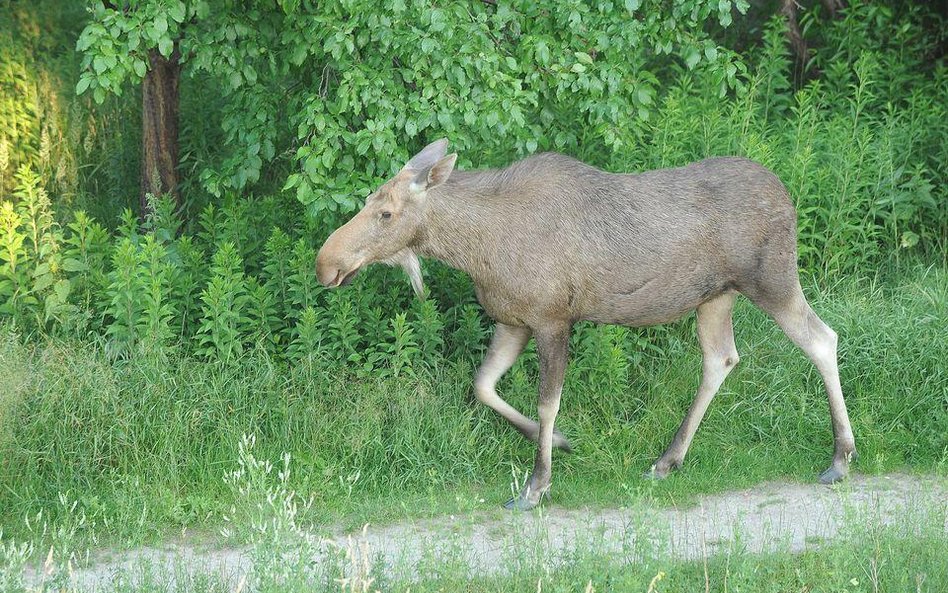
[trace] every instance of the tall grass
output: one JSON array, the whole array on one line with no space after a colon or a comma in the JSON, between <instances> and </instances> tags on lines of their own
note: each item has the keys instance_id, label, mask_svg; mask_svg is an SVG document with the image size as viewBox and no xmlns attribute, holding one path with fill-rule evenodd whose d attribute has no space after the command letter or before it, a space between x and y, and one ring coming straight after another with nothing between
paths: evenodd
<instances>
[{"instance_id":1,"label":"tall grass","mask_svg":"<svg viewBox=\"0 0 948 593\"><path fill-rule=\"evenodd\" d=\"M843 508L833 540L791 544L778 525L764 524L747 533L739 521L710 528L710 534L734 533L722 540L708 538L709 531L693 532L696 541L681 541L656 519L654 504L632 499L619 524L564 524L544 517L508 516L506 521L484 524L483 512L471 515L478 529L499 530L487 536L490 548L478 549L464 517L451 517L453 522L420 527L408 536L409 544L399 549L398 541L371 541L362 530L341 541L303 523L303 514L315 501L293 490L290 477L297 470L289 453L275 464L260 457L254 436L243 436L238 444L237 467L222 478L225 485L240 496L226 517L225 535L241 545L224 556L202 546L182 551L145 549L121 564L99 554L90 556L76 536L82 530L92 531L84 514L63 497L64 514L54 520L34 521L34 540L21 544L15 539L0 542L0 586L4 592L138 591L257 591L261 593L316 591L359 593L398 591L651 591L811 591L854 592L907 591L939 593L948 575L948 537L945 532L946 506L937 494L921 491L898 507L899 518L879 521L879 506L851 507L844 491L832 498ZM815 525L820 516L783 518ZM34 558L37 545L50 551Z\"/></svg>"},{"instance_id":2,"label":"tall grass","mask_svg":"<svg viewBox=\"0 0 948 593\"><path fill-rule=\"evenodd\" d=\"M61 492L75 498L89 520L118 534L140 538L169 527L213 524L233 501L233 493L221 488L221 476L235 468L241 434L256 433L261 457L275 459L287 451L295 460L292 488L312 495L311 519L382 518L453 510L457 496L482 499L489 508L508 494L510 474L529 466L534 447L471 397L471 364L461 361L357 376L341 370L336 361L311 354L289 363L275 359L262 347L248 349L226 362L208 362L182 354L111 361L105 348L65 340L33 345L7 326L0 341L0 485L0 522L6 526L39 511L55 514ZM891 280L871 276L838 283L827 293L811 294L815 309L840 333L840 369L860 455L855 471L878 472L905 467L943 472L948 462L948 342L942 336L948 314L948 275L941 269L914 267ZM644 487L639 477L663 450L691 400L699 378L700 358L691 319L670 326L649 340L651 347L631 350L615 329L589 325L576 332L559 425L577 447L574 455L557 457L557 503L618 502L625 493ZM736 487L779 476L809 480L828 462L833 442L820 375L766 316L742 300L735 314L736 338L742 361L713 403L682 474L650 488L679 496ZM527 356L499 386L512 404L528 412L535 407L536 358Z\"/></svg>"}]
</instances>

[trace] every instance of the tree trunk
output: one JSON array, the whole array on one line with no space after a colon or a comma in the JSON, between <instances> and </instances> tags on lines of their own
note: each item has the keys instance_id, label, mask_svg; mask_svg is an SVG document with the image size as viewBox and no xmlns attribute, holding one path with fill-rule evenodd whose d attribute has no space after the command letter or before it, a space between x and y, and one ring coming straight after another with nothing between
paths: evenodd
<instances>
[{"instance_id":1,"label":"tree trunk","mask_svg":"<svg viewBox=\"0 0 948 593\"><path fill-rule=\"evenodd\" d=\"M144 78L142 87L143 109L142 166L140 204L140 216L144 219L150 210L146 195L170 194L180 208L180 197L178 191L178 136L180 63L177 48L168 59L161 55L157 49L151 49L148 54L149 66Z\"/></svg>"},{"instance_id":2,"label":"tree trunk","mask_svg":"<svg viewBox=\"0 0 948 593\"><path fill-rule=\"evenodd\" d=\"M828 12L831 18L837 18L837 12L842 9L846 7L845 0L821 0L821 2L824 7Z\"/></svg>"},{"instance_id":3,"label":"tree trunk","mask_svg":"<svg viewBox=\"0 0 948 593\"><path fill-rule=\"evenodd\" d=\"M787 24L787 38L794 55L794 79L798 81L804 77L809 57L809 51L806 41L803 37L800 29L797 17L797 5L795 0L783 0L779 12L785 17Z\"/></svg>"}]
</instances>

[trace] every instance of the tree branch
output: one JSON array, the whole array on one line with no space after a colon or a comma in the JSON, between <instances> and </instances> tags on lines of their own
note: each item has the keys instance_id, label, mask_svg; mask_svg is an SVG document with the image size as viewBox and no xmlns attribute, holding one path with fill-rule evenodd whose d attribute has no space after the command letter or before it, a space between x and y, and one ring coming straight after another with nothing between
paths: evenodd
<instances>
[{"instance_id":1,"label":"tree branch","mask_svg":"<svg viewBox=\"0 0 948 593\"><path fill-rule=\"evenodd\" d=\"M800 70L804 70L809 57L807 44L801 33L797 17L797 5L795 0L782 0L781 7L779 12L784 16L787 22L787 38L790 44Z\"/></svg>"}]
</instances>

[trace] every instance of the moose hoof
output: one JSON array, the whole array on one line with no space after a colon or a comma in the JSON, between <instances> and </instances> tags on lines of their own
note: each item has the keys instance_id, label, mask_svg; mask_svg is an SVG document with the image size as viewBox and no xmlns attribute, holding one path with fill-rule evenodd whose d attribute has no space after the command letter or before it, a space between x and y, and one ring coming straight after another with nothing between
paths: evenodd
<instances>
[{"instance_id":1,"label":"moose hoof","mask_svg":"<svg viewBox=\"0 0 948 593\"><path fill-rule=\"evenodd\" d=\"M549 500L550 498L549 489L541 494L536 496L536 500L532 500L532 496L522 494L505 502L503 506L506 510L513 511L528 511L533 509L539 505L544 500Z\"/></svg>"},{"instance_id":2,"label":"moose hoof","mask_svg":"<svg viewBox=\"0 0 948 593\"><path fill-rule=\"evenodd\" d=\"M645 479L654 480L662 480L669 476L673 471L681 467L681 462L665 462L660 460L649 469L643 476Z\"/></svg>"},{"instance_id":3,"label":"moose hoof","mask_svg":"<svg viewBox=\"0 0 948 593\"><path fill-rule=\"evenodd\" d=\"M844 479L847 475L849 469L843 469L837 468L834 464L822 472L819 477L819 482L822 484L827 485L836 483Z\"/></svg>"},{"instance_id":4,"label":"moose hoof","mask_svg":"<svg viewBox=\"0 0 948 593\"><path fill-rule=\"evenodd\" d=\"M572 453L573 449L570 443L566 437L560 432L558 430L554 430L553 439L553 447L557 448L567 453Z\"/></svg>"},{"instance_id":5,"label":"moose hoof","mask_svg":"<svg viewBox=\"0 0 948 593\"><path fill-rule=\"evenodd\" d=\"M839 453L835 455L831 466L822 472L819 477L819 482L826 485L836 483L846 478L849 472L850 463L856 460L858 455L854 449L845 454Z\"/></svg>"},{"instance_id":6,"label":"moose hoof","mask_svg":"<svg viewBox=\"0 0 948 593\"><path fill-rule=\"evenodd\" d=\"M518 496L507 501L503 505L506 510L513 511L528 511L536 507L539 503L535 502L531 502L522 497Z\"/></svg>"}]
</instances>

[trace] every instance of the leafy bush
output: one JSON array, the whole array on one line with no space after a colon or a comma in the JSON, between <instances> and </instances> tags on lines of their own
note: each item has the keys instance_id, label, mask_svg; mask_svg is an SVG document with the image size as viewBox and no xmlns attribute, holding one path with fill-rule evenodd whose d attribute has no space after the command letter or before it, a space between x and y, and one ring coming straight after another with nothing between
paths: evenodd
<instances>
[{"instance_id":1,"label":"leafy bush","mask_svg":"<svg viewBox=\"0 0 948 593\"><path fill-rule=\"evenodd\" d=\"M234 360L253 347L286 361L318 360L362 376L377 372L398 375L450 363L477 364L486 345L491 325L474 301L471 280L435 262L426 263L431 298L415 302L398 270L376 269L359 277L353 290L329 293L318 284L313 267L317 246L357 203L357 197L400 163L422 138L446 133L472 166L506 162L510 155L555 147L616 172L681 165L710 155L743 154L776 170L797 203L801 267L815 278L826 282L904 253L928 253L944 262L948 221L945 207L948 82L943 64L925 65L938 40L927 29L910 26L931 17L919 6L896 13L878 4L851 6L839 20L821 21L818 12L804 13L803 24L821 32L813 59L820 76L795 89L782 19L766 21L758 43L739 62L702 32L668 43L647 6L566 3L545 11L528 4L440 8L394 2L389 11L358 11L353 3L327 8L320 21L330 25L349 15L338 35L322 32L319 45L302 36L303 8L287 2L273 18L289 26L278 46L297 66L264 74L257 56L247 62L229 96L239 105L261 86L308 72L306 62L326 63L316 78L329 85L319 103L306 94L288 102L302 139L294 158L302 167L288 184L308 208L324 211L319 221L302 214L292 192L254 197L223 189L241 186L227 167L260 168L229 156L213 178L224 197L208 202L199 194L187 201L198 216L188 221L170 199L155 198L144 225L125 209L114 231L59 195L57 213L44 187L58 187L44 171L22 165L0 207L0 316L12 319L24 332L103 339L112 357L176 349L209 360ZM573 378L604 392L617 392L645 348L655 348L665 336L660 330L579 327L575 341ZM729 18L731 3L677 2L686 22ZM222 119L234 126L236 152L249 149L241 143L278 140L255 122L251 133L227 106ZM379 46L407 52L428 48L417 64L384 58ZM193 67L208 70L213 49L195 47ZM96 71L94 58L87 88L103 88L111 70ZM255 34L241 28L245 15L233 13L230 24L242 40ZM533 370L528 366L517 365L511 375L527 382ZM93 22L83 35L112 36ZM139 76L134 55L121 76ZM466 88L463 102L443 89ZM580 32L602 31L587 39Z\"/></svg>"}]
</instances>

